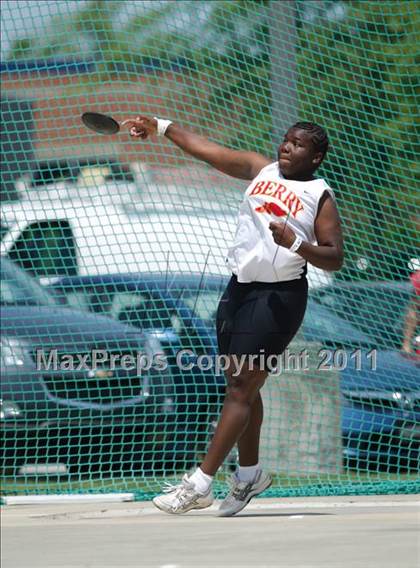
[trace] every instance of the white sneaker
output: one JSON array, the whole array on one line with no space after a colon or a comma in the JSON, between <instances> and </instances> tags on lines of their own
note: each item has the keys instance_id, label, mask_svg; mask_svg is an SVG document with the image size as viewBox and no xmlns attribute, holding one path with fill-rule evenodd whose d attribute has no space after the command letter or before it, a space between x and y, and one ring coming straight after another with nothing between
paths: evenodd
<instances>
[{"instance_id":1,"label":"white sneaker","mask_svg":"<svg viewBox=\"0 0 420 568\"><path fill-rule=\"evenodd\" d=\"M198 493L193 483L190 482L187 474L185 474L180 485L173 485L166 482L166 488L164 488L164 494L156 496L153 500L154 505L159 509L170 514L182 514L194 509L203 509L212 505L214 498L211 487L206 494Z\"/></svg>"},{"instance_id":2,"label":"white sneaker","mask_svg":"<svg viewBox=\"0 0 420 568\"><path fill-rule=\"evenodd\" d=\"M236 473L232 474L230 482L231 488L228 494L222 502L219 508L218 516L233 516L244 508L254 496L258 495L267 489L272 483L271 477L260 469L252 482L241 482Z\"/></svg>"}]
</instances>

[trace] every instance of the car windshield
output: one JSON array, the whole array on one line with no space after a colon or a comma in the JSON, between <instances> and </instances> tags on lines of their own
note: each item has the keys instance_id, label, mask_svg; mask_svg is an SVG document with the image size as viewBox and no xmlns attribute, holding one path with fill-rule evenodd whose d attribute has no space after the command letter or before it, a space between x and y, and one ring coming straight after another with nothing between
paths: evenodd
<instances>
[{"instance_id":1,"label":"car windshield","mask_svg":"<svg viewBox=\"0 0 420 568\"><path fill-rule=\"evenodd\" d=\"M56 294L65 294L68 305L75 308L104 314L118 320L129 319L135 315L138 320L142 320L142 325L164 327L178 327L171 318L175 315L179 320L181 307L185 305L189 308L209 326L214 326L216 314L219 299L223 291L223 287L211 289L201 289L175 285L162 294L156 290L152 293L148 287L140 288L113 283L109 283L105 285L97 284L76 285L72 282ZM175 304L175 308L171 309L169 314L164 297L171 297Z\"/></svg>"},{"instance_id":2,"label":"car windshield","mask_svg":"<svg viewBox=\"0 0 420 568\"><path fill-rule=\"evenodd\" d=\"M398 347L401 342L404 319L410 296L409 287L399 286L393 286L391 282L389 285L384 284L370 287L348 286L320 289L313 292L313 299L330 310L376 340L380 345Z\"/></svg>"},{"instance_id":3,"label":"car windshield","mask_svg":"<svg viewBox=\"0 0 420 568\"><path fill-rule=\"evenodd\" d=\"M15 265L11 261L2 256L0 266L1 279L0 284L0 297L1 305L27 305L48 306L57 305L56 299L40 286L37 281Z\"/></svg>"},{"instance_id":4,"label":"car windshield","mask_svg":"<svg viewBox=\"0 0 420 568\"><path fill-rule=\"evenodd\" d=\"M217 307L226 285L224 279L219 281L204 282L173 282L161 289L161 293L151 293L148 287L132 288L126 285L111 283L107 285L77 285L73 282L66 284L62 291L65 295L70 306L88 311L99 312L118 320L141 326L161 328L173 327L177 333L192 333L191 326L184 321L185 315L180 308L168 310L163 297L171 296L176 308L186 306L196 314L210 329L215 331ZM334 314L332 310L319 305L310 299L301 332L305 340L325 343L328 337L328 343L337 345L374 346L371 339L348 322Z\"/></svg>"},{"instance_id":5,"label":"car windshield","mask_svg":"<svg viewBox=\"0 0 420 568\"><path fill-rule=\"evenodd\" d=\"M348 322L337 316L330 310L318 305L314 301L309 300L302 328L305 339L325 343L326 341L330 344L339 345L366 346L375 346L371 338L356 328Z\"/></svg>"},{"instance_id":6,"label":"car windshield","mask_svg":"<svg viewBox=\"0 0 420 568\"><path fill-rule=\"evenodd\" d=\"M220 290L211 290L185 289L174 293L174 297L181 298L184 304L188 306L198 317L205 321L206 324L215 326L218 303L223 292L223 288Z\"/></svg>"}]
</instances>

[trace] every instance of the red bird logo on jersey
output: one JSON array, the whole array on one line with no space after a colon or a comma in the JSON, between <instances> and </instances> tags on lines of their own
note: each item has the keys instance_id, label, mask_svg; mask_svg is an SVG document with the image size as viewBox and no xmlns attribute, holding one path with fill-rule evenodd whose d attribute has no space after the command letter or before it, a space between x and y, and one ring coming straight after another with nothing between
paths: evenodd
<instances>
[{"instance_id":1,"label":"red bird logo on jersey","mask_svg":"<svg viewBox=\"0 0 420 568\"><path fill-rule=\"evenodd\" d=\"M294 217L305 208L297 195L280 182L261 180L255 184L249 194L250 197L256 195L268 198L270 197L281 202L285 206L286 211L276 204L271 202L266 202L261 206L255 209L258 212L268 212L280 217L289 213Z\"/></svg>"},{"instance_id":2,"label":"red bird logo on jersey","mask_svg":"<svg viewBox=\"0 0 420 568\"><path fill-rule=\"evenodd\" d=\"M284 210L278 205L272 202L264 202L263 205L256 208L255 209L256 212L262 212L260 213L266 212L270 214L273 214L279 217L284 216L288 213Z\"/></svg>"}]
</instances>

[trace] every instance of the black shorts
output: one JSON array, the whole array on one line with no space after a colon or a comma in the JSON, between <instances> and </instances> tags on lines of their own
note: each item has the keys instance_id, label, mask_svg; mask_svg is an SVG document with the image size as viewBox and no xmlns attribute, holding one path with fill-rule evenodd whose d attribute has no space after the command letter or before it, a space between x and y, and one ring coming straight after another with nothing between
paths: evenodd
<instances>
[{"instance_id":1,"label":"black shorts","mask_svg":"<svg viewBox=\"0 0 420 568\"><path fill-rule=\"evenodd\" d=\"M295 281L267 283L260 282L244 283L238 283L236 276L232 277L219 303L217 314L217 334L219 351L220 355L255 355L263 353L267 355L280 355L286 348L298 330L302 322L306 308L308 285L305 277Z\"/></svg>"}]
</instances>

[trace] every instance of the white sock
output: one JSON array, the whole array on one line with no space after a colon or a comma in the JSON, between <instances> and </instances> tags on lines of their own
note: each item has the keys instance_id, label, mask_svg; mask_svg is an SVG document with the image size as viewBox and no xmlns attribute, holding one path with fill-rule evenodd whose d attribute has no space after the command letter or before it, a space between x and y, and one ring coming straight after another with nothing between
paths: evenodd
<instances>
[{"instance_id":1,"label":"white sock","mask_svg":"<svg viewBox=\"0 0 420 568\"><path fill-rule=\"evenodd\" d=\"M252 482L255 478L257 474L260 469L259 463L255 464L257 465L249 466L238 466L237 473L238 478L242 482Z\"/></svg>"},{"instance_id":2,"label":"white sock","mask_svg":"<svg viewBox=\"0 0 420 568\"><path fill-rule=\"evenodd\" d=\"M197 491L202 494L206 494L208 491L213 481L213 476L208 475L203 472L199 466L194 473L189 477L189 481L193 483Z\"/></svg>"}]
</instances>

